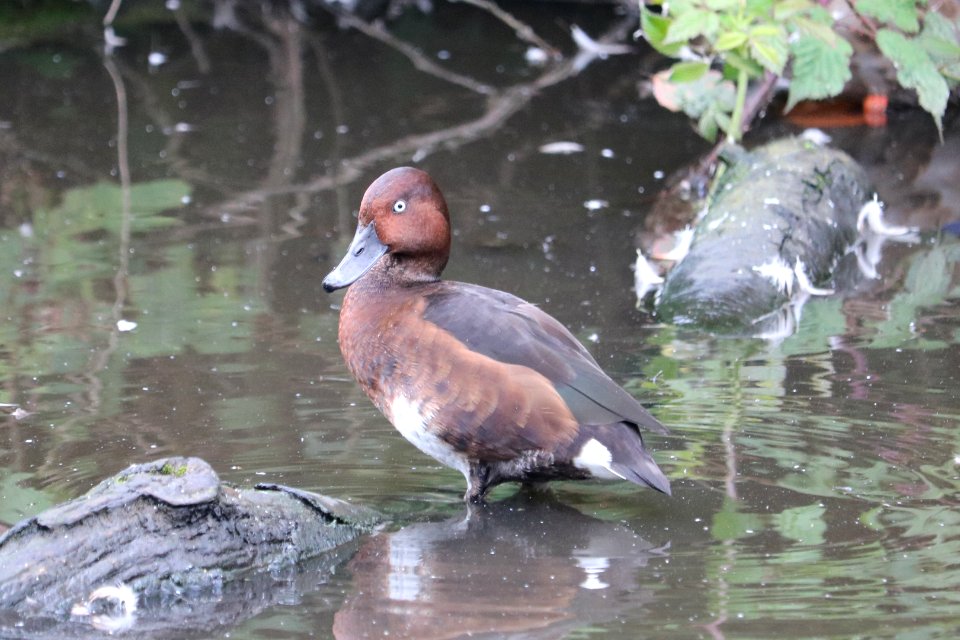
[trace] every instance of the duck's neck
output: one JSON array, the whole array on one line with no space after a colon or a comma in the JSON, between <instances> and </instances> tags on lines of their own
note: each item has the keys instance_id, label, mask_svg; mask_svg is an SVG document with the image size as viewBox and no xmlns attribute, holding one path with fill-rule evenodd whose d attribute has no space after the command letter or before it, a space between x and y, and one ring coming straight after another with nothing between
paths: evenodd
<instances>
[{"instance_id":1,"label":"duck's neck","mask_svg":"<svg viewBox=\"0 0 960 640\"><path fill-rule=\"evenodd\" d=\"M381 356L388 350L385 345L396 338L392 331L384 328L395 325L397 316L405 314L412 303L416 303L416 292L410 290L428 286L439 281L439 269L434 275L404 260L399 260L388 254L348 288L341 307L338 336L341 349L349 369L375 403L379 402L376 390L381 381L375 370L368 367L369 363L382 363Z\"/></svg>"},{"instance_id":2,"label":"duck's neck","mask_svg":"<svg viewBox=\"0 0 960 640\"><path fill-rule=\"evenodd\" d=\"M366 274L350 287L350 291L361 289L368 291L382 291L389 288L416 286L439 281L442 270L446 263L446 259L439 259L432 257L415 257L392 254L387 254L376 263Z\"/></svg>"}]
</instances>

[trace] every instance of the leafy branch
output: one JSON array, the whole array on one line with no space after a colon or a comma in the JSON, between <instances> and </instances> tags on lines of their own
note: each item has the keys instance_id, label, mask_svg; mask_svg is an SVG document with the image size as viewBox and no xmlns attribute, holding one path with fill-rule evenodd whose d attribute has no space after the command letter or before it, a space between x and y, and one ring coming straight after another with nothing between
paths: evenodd
<instances>
[{"instance_id":1,"label":"leafy branch","mask_svg":"<svg viewBox=\"0 0 960 640\"><path fill-rule=\"evenodd\" d=\"M697 120L700 134L713 141L720 130L736 142L745 130L744 110L749 82L762 77L790 77L787 111L802 100L829 98L838 95L851 77L850 64L853 48L828 10L815 0L669 0L651 0L649 9L641 0L641 32L651 45L662 54L680 60L672 65L664 80L671 103ZM874 41L882 54L894 65L900 85L916 91L921 106L932 115L942 136L942 122L951 89L960 81L960 25L927 6L927 0L849 0L855 27L865 37Z\"/></svg>"}]
</instances>

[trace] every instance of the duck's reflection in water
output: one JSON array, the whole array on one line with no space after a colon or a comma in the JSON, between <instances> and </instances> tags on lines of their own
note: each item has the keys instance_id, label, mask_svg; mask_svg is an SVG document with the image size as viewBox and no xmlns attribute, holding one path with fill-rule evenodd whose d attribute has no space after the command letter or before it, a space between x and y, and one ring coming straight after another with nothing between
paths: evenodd
<instances>
[{"instance_id":1,"label":"duck's reflection in water","mask_svg":"<svg viewBox=\"0 0 960 640\"><path fill-rule=\"evenodd\" d=\"M574 629L616 618L621 611L643 609L653 601L653 592L643 585L653 583L653 570L644 570L651 559L666 556L668 545L656 547L621 524L594 519L551 499L521 494L505 501L469 511L467 515L444 522L412 524L396 532L377 535L365 543L347 567L353 576L351 592L335 616L334 633L339 640L376 637L432 639L523 634L523 638L557 638Z\"/></svg>"}]
</instances>

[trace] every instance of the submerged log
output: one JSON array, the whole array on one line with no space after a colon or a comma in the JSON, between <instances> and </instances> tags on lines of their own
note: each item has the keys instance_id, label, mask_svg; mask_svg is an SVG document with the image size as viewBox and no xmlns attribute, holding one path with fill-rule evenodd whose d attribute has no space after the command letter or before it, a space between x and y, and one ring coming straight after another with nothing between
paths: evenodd
<instances>
[{"instance_id":1,"label":"submerged log","mask_svg":"<svg viewBox=\"0 0 960 640\"><path fill-rule=\"evenodd\" d=\"M748 153L736 147L724 153L726 168L712 193L705 216L698 222L689 253L667 274L656 311L666 320L681 324L696 324L709 329L725 331L751 330L764 318L776 313L796 296L816 292L815 285L827 282L836 263L858 239L857 218L861 207L872 195L864 170L846 154L800 138L780 139Z\"/></svg>"},{"instance_id":2,"label":"submerged log","mask_svg":"<svg viewBox=\"0 0 960 640\"><path fill-rule=\"evenodd\" d=\"M328 571L345 558L335 553L376 524L376 513L337 499L276 485L260 485L248 490L222 483L209 465L199 458L171 458L132 466L97 485L85 495L16 524L0 540L0 636L21 635L32 624L40 636L56 619L105 625L117 620L136 621L139 629L196 624L205 627L214 609L222 625L224 609L230 609L228 593L237 592L237 611L250 609L250 595L261 608L276 600L269 593L271 583L310 558ZM53 635L74 635L59 626ZM264 588L263 594L249 594L258 584ZM12 614L17 625L7 625ZM315 584L323 574L310 577Z\"/></svg>"}]
</instances>

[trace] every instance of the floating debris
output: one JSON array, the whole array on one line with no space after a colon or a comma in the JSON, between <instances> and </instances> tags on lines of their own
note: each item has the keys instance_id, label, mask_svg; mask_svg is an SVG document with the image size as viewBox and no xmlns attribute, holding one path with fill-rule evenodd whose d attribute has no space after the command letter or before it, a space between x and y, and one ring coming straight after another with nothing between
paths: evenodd
<instances>
[{"instance_id":1,"label":"floating debris","mask_svg":"<svg viewBox=\"0 0 960 640\"><path fill-rule=\"evenodd\" d=\"M811 142L820 146L825 146L831 142L832 138L822 130L815 128L807 128L800 136L801 139Z\"/></svg>"},{"instance_id":2,"label":"floating debris","mask_svg":"<svg viewBox=\"0 0 960 640\"><path fill-rule=\"evenodd\" d=\"M116 324L117 330L121 332L129 332L134 330L138 326L137 322L119 319Z\"/></svg>"},{"instance_id":3,"label":"floating debris","mask_svg":"<svg viewBox=\"0 0 960 640\"><path fill-rule=\"evenodd\" d=\"M753 266L752 270L762 276L770 280L776 286L777 290L788 295L792 295L793 286L795 278L794 270L781 258L778 256L760 265Z\"/></svg>"},{"instance_id":4,"label":"floating debris","mask_svg":"<svg viewBox=\"0 0 960 640\"><path fill-rule=\"evenodd\" d=\"M548 53L539 47L531 46L526 51L524 56L527 63L534 66L543 66L549 61L550 57Z\"/></svg>"},{"instance_id":5,"label":"floating debris","mask_svg":"<svg viewBox=\"0 0 960 640\"><path fill-rule=\"evenodd\" d=\"M168 59L167 55L161 52L157 51L151 51L148 56L148 63L151 68L155 68L161 66L166 63Z\"/></svg>"},{"instance_id":6,"label":"floating debris","mask_svg":"<svg viewBox=\"0 0 960 640\"><path fill-rule=\"evenodd\" d=\"M914 235L918 232L916 228L897 225L888 225L885 221L883 215L883 205L879 201L875 195L873 200L869 201L863 205L858 214L857 221L857 230L862 234L866 229L877 235L889 237L900 237Z\"/></svg>"},{"instance_id":7,"label":"floating debris","mask_svg":"<svg viewBox=\"0 0 960 640\"><path fill-rule=\"evenodd\" d=\"M798 256L792 269L782 258L777 257L761 265L752 267L753 271L771 280L780 292L792 297L794 290L794 282L797 286L797 294L804 296L827 296L835 294L835 290L815 287L807 276L804 264Z\"/></svg>"},{"instance_id":8,"label":"floating debris","mask_svg":"<svg viewBox=\"0 0 960 640\"><path fill-rule=\"evenodd\" d=\"M796 277L799 292L806 295L815 296L829 296L835 293L835 289L829 289L814 287L806 274L804 264L798 256L794 268L794 273Z\"/></svg>"},{"instance_id":9,"label":"floating debris","mask_svg":"<svg viewBox=\"0 0 960 640\"><path fill-rule=\"evenodd\" d=\"M115 49L124 46L127 42L126 38L117 36L112 26L106 26L103 33L104 37L104 50L107 55L111 55Z\"/></svg>"},{"instance_id":10,"label":"floating debris","mask_svg":"<svg viewBox=\"0 0 960 640\"><path fill-rule=\"evenodd\" d=\"M8 414L16 420L20 420L30 415L30 413L23 409L20 405L13 403L0 403L0 410L13 410Z\"/></svg>"},{"instance_id":11,"label":"floating debris","mask_svg":"<svg viewBox=\"0 0 960 640\"><path fill-rule=\"evenodd\" d=\"M79 617L89 617L91 625L96 629L110 633L127 630L134 625L138 601L137 595L130 586L122 583L118 585L104 585L92 591L85 601L75 604L71 609L71 615Z\"/></svg>"},{"instance_id":12,"label":"floating debris","mask_svg":"<svg viewBox=\"0 0 960 640\"><path fill-rule=\"evenodd\" d=\"M581 144L571 141L557 141L555 142L547 143L539 147L539 151L544 154L553 155L565 155L583 152L585 148Z\"/></svg>"},{"instance_id":13,"label":"floating debris","mask_svg":"<svg viewBox=\"0 0 960 640\"><path fill-rule=\"evenodd\" d=\"M591 37L578 26L574 24L571 27L571 36L581 52L603 59L611 55L620 55L630 53L634 51L632 46L624 44L610 44L598 42Z\"/></svg>"}]
</instances>

